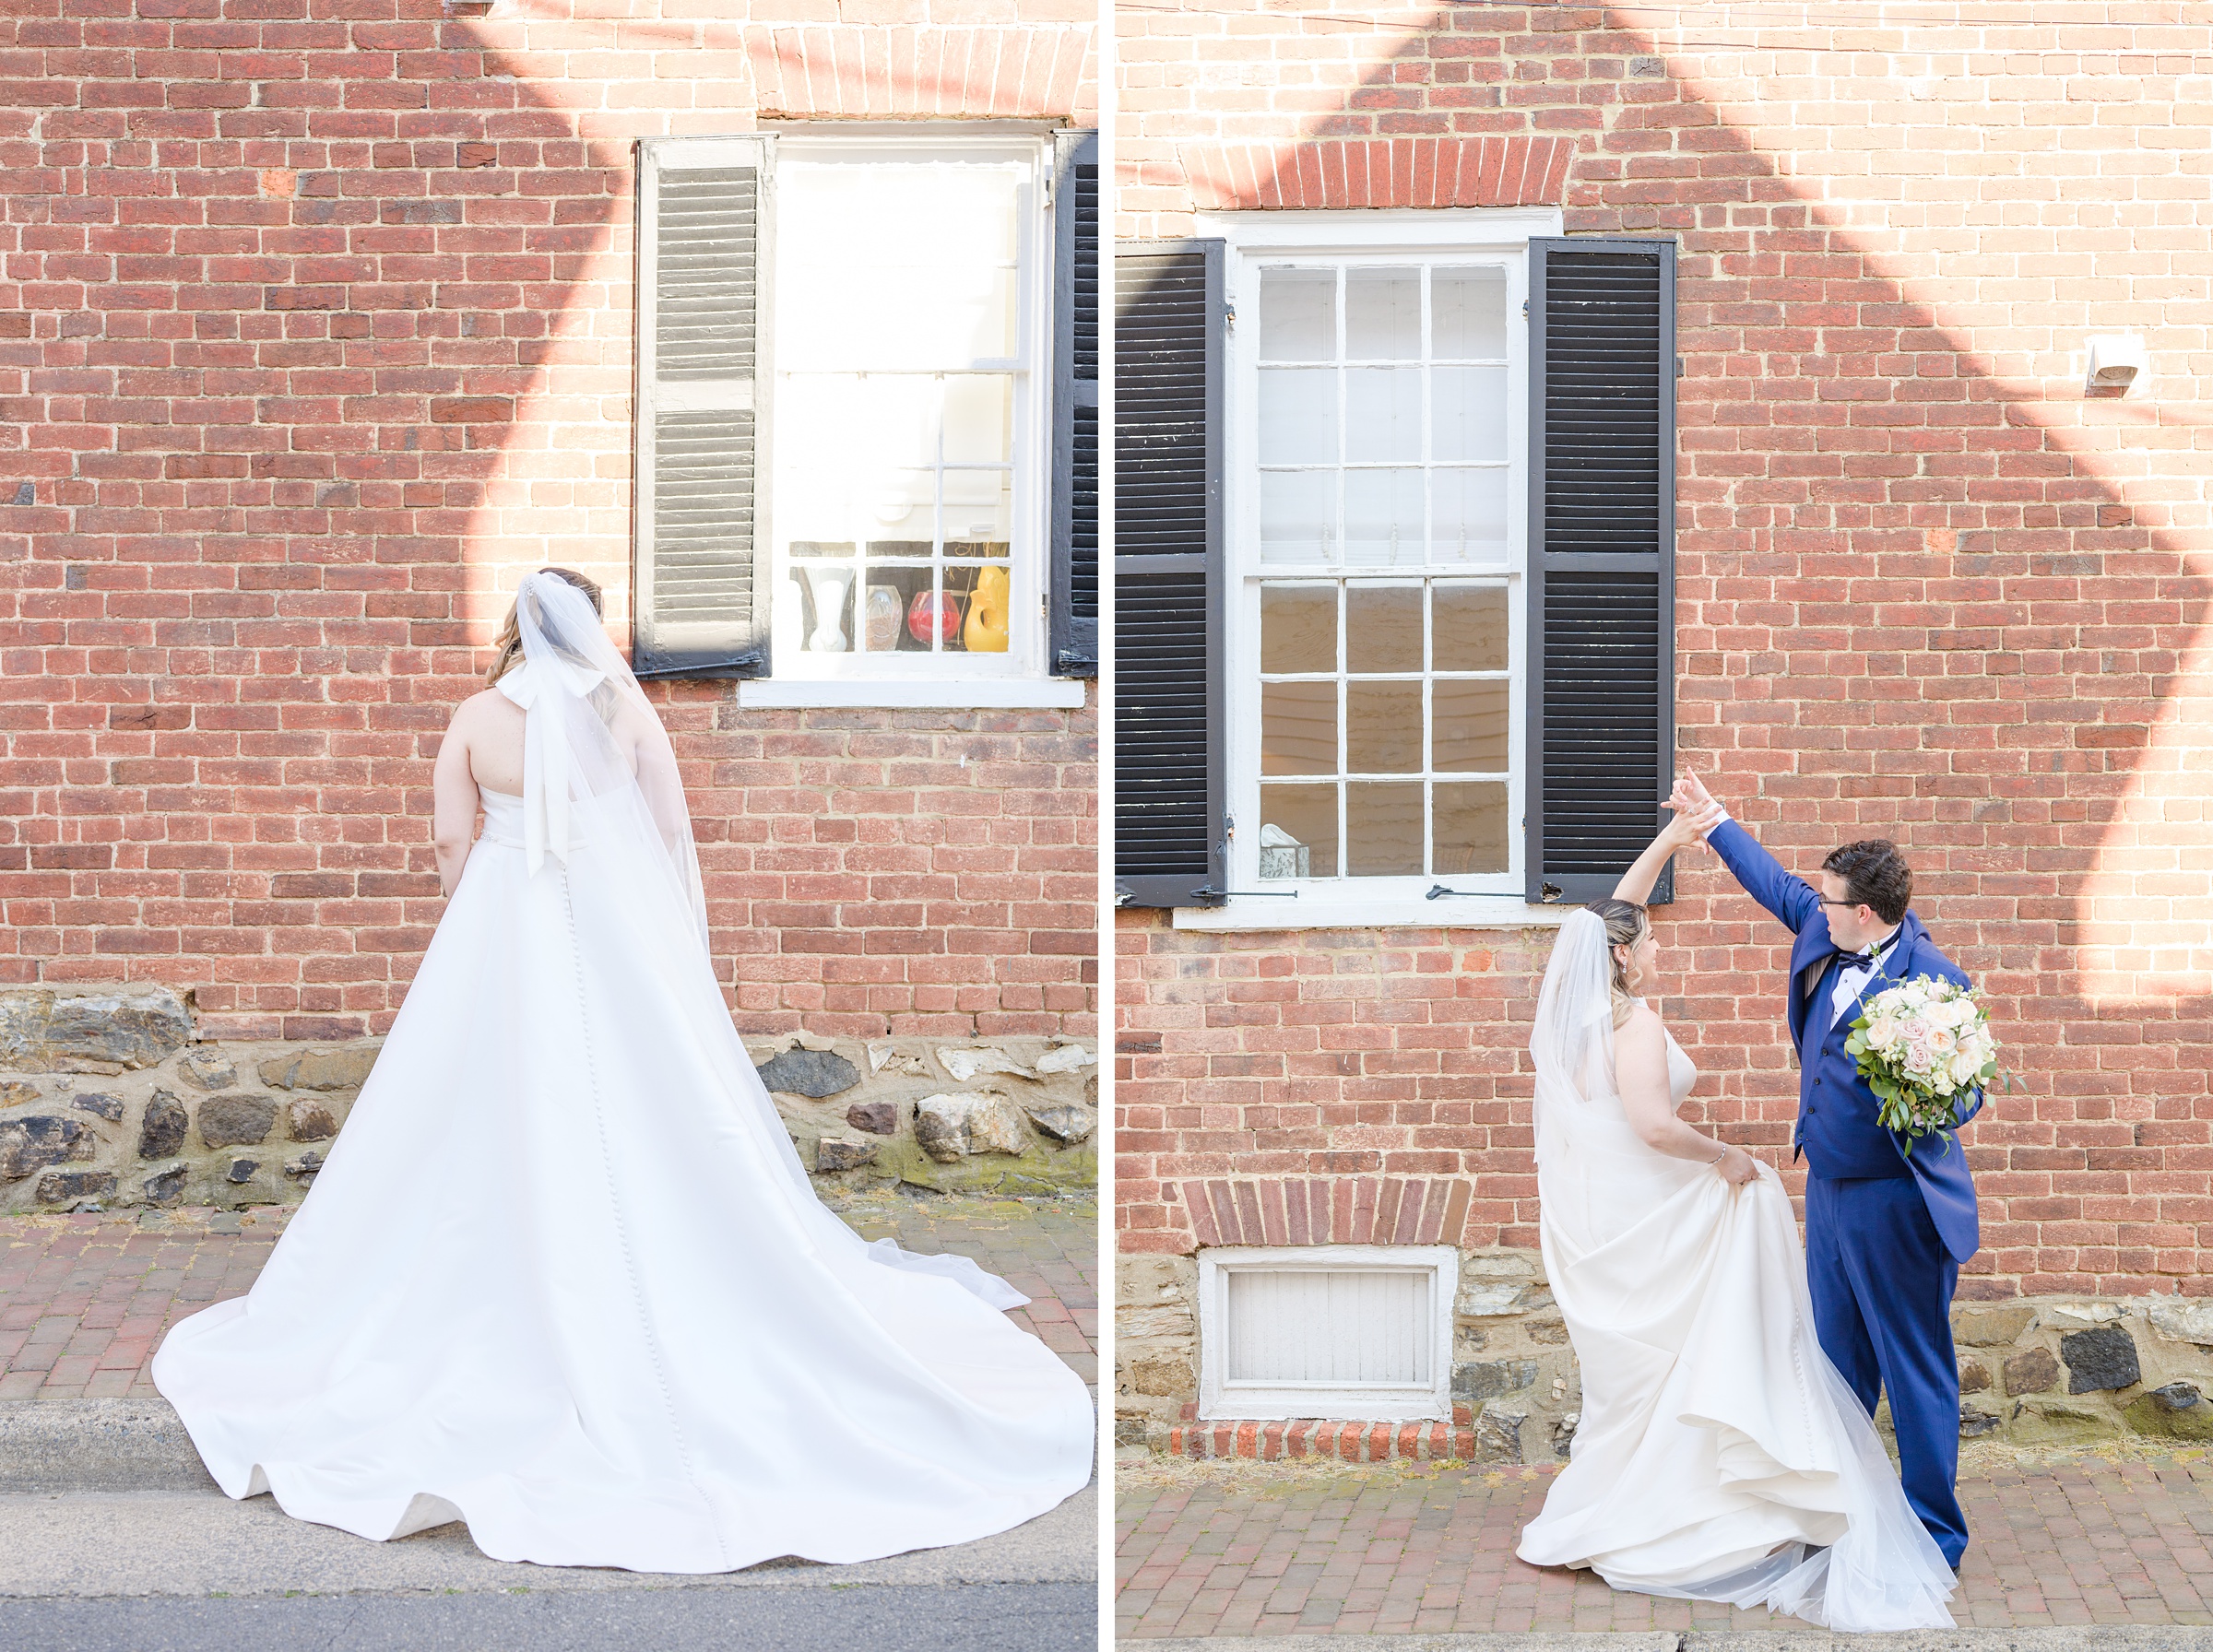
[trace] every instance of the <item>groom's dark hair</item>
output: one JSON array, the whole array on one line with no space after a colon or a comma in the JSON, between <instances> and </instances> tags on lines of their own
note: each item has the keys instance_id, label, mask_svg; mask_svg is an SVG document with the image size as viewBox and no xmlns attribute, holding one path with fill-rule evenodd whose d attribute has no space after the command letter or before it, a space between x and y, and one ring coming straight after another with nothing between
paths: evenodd
<instances>
[{"instance_id":1,"label":"groom's dark hair","mask_svg":"<svg viewBox=\"0 0 2213 1652\"><path fill-rule=\"evenodd\" d=\"M1912 875L1897 845L1888 839L1860 840L1837 848L1824 860L1822 868L1844 879L1848 900L1869 906L1884 923L1893 925L1901 921L1909 907L1912 890Z\"/></svg>"}]
</instances>

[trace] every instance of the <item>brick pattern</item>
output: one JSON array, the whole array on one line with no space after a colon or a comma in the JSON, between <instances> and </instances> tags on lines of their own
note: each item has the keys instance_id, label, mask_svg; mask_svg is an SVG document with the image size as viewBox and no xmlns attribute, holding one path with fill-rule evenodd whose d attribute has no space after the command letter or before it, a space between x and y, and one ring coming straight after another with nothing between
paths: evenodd
<instances>
[{"instance_id":1,"label":"brick pattern","mask_svg":"<svg viewBox=\"0 0 2213 1652\"><path fill-rule=\"evenodd\" d=\"M478 688L515 579L544 561L574 565L607 584L616 634L627 630L634 138L752 129L763 115L1091 115L1094 12L1071 1L777 6L773 25L746 8L634 0L570 8L374 0L332 7L249 0L29 2L0 18L0 570L6 671L0 703L0 981L152 981L192 991L210 1036L337 1039L387 1029L440 911L430 835L430 764L451 704ZM746 1032L967 1036L1094 1030L1095 713L738 712L729 684L652 689L676 739L698 825L716 955Z\"/></svg>"},{"instance_id":2,"label":"brick pattern","mask_svg":"<svg viewBox=\"0 0 2213 1652\"><path fill-rule=\"evenodd\" d=\"M1802 1629L1798 1621L1725 1606L1612 1590L1592 1572L1527 1566L1512 1554L1521 1529L1540 1509L1557 1466L1447 1469L1419 1477L1384 1469L1293 1479L1263 1486L1134 1481L1118 1490L1118 1634L1133 1642L1174 1637ZM1959 1486L1972 1537L1950 1610L1963 1630L2213 1624L2207 1533L2213 1528L2213 1459L2189 1449L2163 1460L2109 1462L2092 1458L2042 1468L1969 1467Z\"/></svg>"},{"instance_id":3,"label":"brick pattern","mask_svg":"<svg viewBox=\"0 0 2213 1652\"><path fill-rule=\"evenodd\" d=\"M1266 1178L1168 1183L1162 1190L1165 1202L1188 1210L1191 1232L1199 1245L1296 1246L1333 1244L1460 1245L1470 1204L1470 1185L1459 1178L1410 1179L1397 1177Z\"/></svg>"},{"instance_id":4,"label":"brick pattern","mask_svg":"<svg viewBox=\"0 0 2213 1652\"><path fill-rule=\"evenodd\" d=\"M1331 1460L1355 1463L1471 1460L1477 1456L1477 1437L1472 1423L1473 1407L1455 1403L1452 1422L1374 1422L1314 1419L1271 1422L1196 1422L1170 1426L1166 1432L1166 1455L1184 1459L1240 1459L1264 1461Z\"/></svg>"},{"instance_id":5,"label":"brick pattern","mask_svg":"<svg viewBox=\"0 0 2213 1652\"><path fill-rule=\"evenodd\" d=\"M156 1398L147 1366L172 1325L202 1308L248 1292L294 1211L271 1206L243 1214L189 1208L138 1217L117 1213L0 1218L0 1400ZM895 1238L906 1250L967 1255L1033 1299L1009 1316L1039 1338L1088 1382L1097 1381L1097 1206L1087 1200L953 1200L928 1207L894 1195L852 1198L834 1207L865 1239Z\"/></svg>"},{"instance_id":6,"label":"brick pattern","mask_svg":"<svg viewBox=\"0 0 2213 1652\"><path fill-rule=\"evenodd\" d=\"M1569 232L1674 236L1679 253L1678 740L1684 757L1789 866L1809 872L1836 843L1883 834L1905 844L1918 874L1917 910L1983 986L2022 1083L1970 1132L1985 1234L1963 1294L2213 1292L2213 833L2206 796L2213 514L2199 454L2213 231L2191 216L2213 112L2189 90L2213 30L2070 4L2019 17L1818 26L1748 12L1648 34L1588 6L1492 5L1290 17L1246 0L1224 9L1122 8L1118 235L1175 237L1223 199L1224 150L1237 203L1271 205L1321 146L1391 149L1412 140L1563 142L1574 150L1560 199ZM1175 1253L1200 1242L1170 1184L1350 1173L1467 1181L1470 1245L1535 1242L1524 1038L1548 935L1435 928L1219 936L1176 932L1157 914L1123 913L1118 925L1123 1246ZM1690 1113L1780 1162L1796 1094L1780 1003L1785 936L1709 863L1695 863L1659 923L1666 1013L1706 1074ZM2149 397L2085 396L2084 341L2123 331L2144 336L2159 379Z\"/></svg>"},{"instance_id":7,"label":"brick pattern","mask_svg":"<svg viewBox=\"0 0 2213 1652\"><path fill-rule=\"evenodd\" d=\"M1251 144L1189 148L1182 154L1197 210L1509 206L1560 204L1574 150L1573 141L1564 137L1422 137L1322 140L1281 146Z\"/></svg>"}]
</instances>

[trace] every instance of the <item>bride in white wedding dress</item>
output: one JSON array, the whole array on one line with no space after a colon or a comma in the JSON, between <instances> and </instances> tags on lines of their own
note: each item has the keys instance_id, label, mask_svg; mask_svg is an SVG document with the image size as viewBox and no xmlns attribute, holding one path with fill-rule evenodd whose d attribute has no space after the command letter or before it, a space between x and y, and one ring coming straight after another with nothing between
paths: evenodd
<instances>
[{"instance_id":1,"label":"bride in white wedding dress","mask_svg":"<svg viewBox=\"0 0 2213 1652\"><path fill-rule=\"evenodd\" d=\"M968 1261L867 1245L819 1202L730 1021L713 974L690 821L669 739L582 590L550 571L523 580L515 612L523 662L458 712L438 765L440 861L451 899L369 1080L312 1188L248 1295L209 1306L172 1328L151 1367L219 1486L234 1499L268 1492L289 1515L384 1540L457 1519L494 1559L677 1573L720 1573L784 1555L847 1563L1001 1532L1054 1506L1089 1481L1095 1425L1086 1386L1041 1342L999 1311L1028 1300ZM467 843L480 793L485 831Z\"/></svg>"},{"instance_id":2,"label":"bride in white wedding dress","mask_svg":"<svg viewBox=\"0 0 2213 1652\"><path fill-rule=\"evenodd\" d=\"M1517 1550L1529 1564L1592 1568L1615 1588L1768 1608L1840 1631L1949 1627L1954 1575L1911 1507L1869 1418L1817 1343L1795 1217L1777 1173L1675 1117L1698 1072L1640 995L1656 990L1655 945L1642 904L1669 855L1698 842L1696 823L1677 817L1624 879L1615 898L1573 913L1560 929L1541 991L1533 1039L1541 1245L1546 1271L1580 1363L1583 1400L1570 1457Z\"/></svg>"}]
</instances>

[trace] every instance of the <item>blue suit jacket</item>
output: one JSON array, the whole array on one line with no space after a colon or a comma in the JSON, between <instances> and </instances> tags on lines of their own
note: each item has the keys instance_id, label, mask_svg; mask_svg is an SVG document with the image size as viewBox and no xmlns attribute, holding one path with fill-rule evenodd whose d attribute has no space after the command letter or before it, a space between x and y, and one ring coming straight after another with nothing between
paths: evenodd
<instances>
[{"instance_id":1,"label":"blue suit jacket","mask_svg":"<svg viewBox=\"0 0 2213 1652\"><path fill-rule=\"evenodd\" d=\"M1899 1162L1916 1179L1939 1237L1955 1260L1964 1263L1979 1247L1979 1221L1974 1187L1961 1142L1930 1136L1915 1139L1881 1128L1877 1101L1833 1032L1828 1009L1838 955L1817 891L1780 865L1733 819L1714 829L1708 841L1751 896L1794 933L1785 1016L1800 1057L1801 1100L1793 1148L1809 1154L1814 1174L1839 1177L1899 1174L1889 1166ZM1862 998L1919 975L1930 975L1969 986L1969 977L1939 951L1916 915L1910 912L1880 974L1863 986ZM1962 1126L1982 1109L1982 1096L1978 1092L1959 1115ZM1849 1006L1835 1021L1840 1034L1855 1014ZM1881 1156L1885 1141L1896 1160Z\"/></svg>"}]
</instances>

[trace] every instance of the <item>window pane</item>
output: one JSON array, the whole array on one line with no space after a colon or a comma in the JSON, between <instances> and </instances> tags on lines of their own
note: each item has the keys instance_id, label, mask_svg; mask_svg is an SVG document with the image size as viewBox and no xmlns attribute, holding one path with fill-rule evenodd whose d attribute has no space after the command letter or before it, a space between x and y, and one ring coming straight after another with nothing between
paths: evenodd
<instances>
[{"instance_id":1,"label":"window pane","mask_svg":"<svg viewBox=\"0 0 2213 1652\"><path fill-rule=\"evenodd\" d=\"M1438 584L1432 588L1434 670L1444 671L1506 670L1509 665L1507 592L1503 586Z\"/></svg>"},{"instance_id":2,"label":"window pane","mask_svg":"<svg viewBox=\"0 0 2213 1652\"><path fill-rule=\"evenodd\" d=\"M1262 738L1261 772L1262 775L1328 774L1338 773L1337 689L1334 681L1263 684L1262 692Z\"/></svg>"},{"instance_id":3,"label":"window pane","mask_svg":"<svg viewBox=\"0 0 2213 1652\"><path fill-rule=\"evenodd\" d=\"M1502 367L1440 367L1433 371L1434 458L1440 460L1502 460L1507 458L1507 371ZM1359 428L1356 413L1353 428Z\"/></svg>"},{"instance_id":4,"label":"window pane","mask_svg":"<svg viewBox=\"0 0 2213 1652\"><path fill-rule=\"evenodd\" d=\"M1337 787L1333 785L1263 785L1260 790L1261 822L1260 877L1334 877L1339 875L1337 844ZM1293 840L1287 846L1272 842L1279 836Z\"/></svg>"},{"instance_id":5,"label":"window pane","mask_svg":"<svg viewBox=\"0 0 2213 1652\"><path fill-rule=\"evenodd\" d=\"M1012 530L1012 472L983 470L947 470L942 473L944 551L950 556L1006 556Z\"/></svg>"},{"instance_id":6,"label":"window pane","mask_svg":"<svg viewBox=\"0 0 2213 1652\"><path fill-rule=\"evenodd\" d=\"M1260 372L1259 456L1261 464L1335 464L1339 459L1336 408L1338 374L1335 369L1271 369Z\"/></svg>"},{"instance_id":7,"label":"window pane","mask_svg":"<svg viewBox=\"0 0 2213 1652\"><path fill-rule=\"evenodd\" d=\"M1417 368L1351 369L1345 374L1347 406L1345 455L1348 461L1421 461L1422 455L1421 408L1421 370Z\"/></svg>"},{"instance_id":8,"label":"window pane","mask_svg":"<svg viewBox=\"0 0 2213 1652\"><path fill-rule=\"evenodd\" d=\"M1497 268L1439 268L1432 273L1433 359L1442 360L1504 360L1507 355L1507 306L1504 271Z\"/></svg>"},{"instance_id":9,"label":"window pane","mask_svg":"<svg viewBox=\"0 0 2213 1652\"><path fill-rule=\"evenodd\" d=\"M1420 301L1420 271L1407 268L1355 269L1347 272L1345 302L1346 360L1419 360L1421 354Z\"/></svg>"},{"instance_id":10,"label":"window pane","mask_svg":"<svg viewBox=\"0 0 2213 1652\"><path fill-rule=\"evenodd\" d=\"M1375 586L1349 585L1346 590L1346 626L1347 670L1357 674L1420 672L1423 659L1422 590L1419 586Z\"/></svg>"},{"instance_id":11,"label":"window pane","mask_svg":"<svg viewBox=\"0 0 2213 1652\"><path fill-rule=\"evenodd\" d=\"M943 401L944 458L950 462L1007 463L1011 457L1012 375L954 375L944 380Z\"/></svg>"},{"instance_id":12,"label":"window pane","mask_svg":"<svg viewBox=\"0 0 2213 1652\"><path fill-rule=\"evenodd\" d=\"M1434 788L1435 872L1440 876L1483 873L1502 873L1510 869L1507 785L1502 783L1438 783Z\"/></svg>"},{"instance_id":13,"label":"window pane","mask_svg":"<svg viewBox=\"0 0 2213 1652\"><path fill-rule=\"evenodd\" d=\"M775 327L779 366L785 372L840 367L871 370L965 366L977 359L1012 356L1016 311L1013 273L1019 172L1008 165L954 162L858 164L791 160L778 170L779 289Z\"/></svg>"},{"instance_id":14,"label":"window pane","mask_svg":"<svg viewBox=\"0 0 2213 1652\"><path fill-rule=\"evenodd\" d=\"M1507 554L1507 468L1433 470L1430 474L1435 515L1429 549L1433 560L1442 561L1500 562Z\"/></svg>"},{"instance_id":15,"label":"window pane","mask_svg":"<svg viewBox=\"0 0 2213 1652\"><path fill-rule=\"evenodd\" d=\"M1422 684L1418 681L1384 680L1353 680L1346 686L1347 771L1354 773L1419 773L1422 768Z\"/></svg>"},{"instance_id":16,"label":"window pane","mask_svg":"<svg viewBox=\"0 0 2213 1652\"><path fill-rule=\"evenodd\" d=\"M1290 562L1333 561L1336 555L1337 478L1335 472L1262 472L1260 478L1261 555L1263 561Z\"/></svg>"},{"instance_id":17,"label":"window pane","mask_svg":"<svg viewBox=\"0 0 2213 1652\"><path fill-rule=\"evenodd\" d=\"M1260 359L1264 361L1327 361L1336 360L1335 297L1336 278L1334 271L1271 270L1263 271L1261 282Z\"/></svg>"},{"instance_id":18,"label":"window pane","mask_svg":"<svg viewBox=\"0 0 2213 1652\"><path fill-rule=\"evenodd\" d=\"M1438 678L1433 683L1433 769L1438 772L1503 772L1509 765L1509 684L1505 678ZM1355 723L1354 750L1359 749Z\"/></svg>"},{"instance_id":19,"label":"window pane","mask_svg":"<svg viewBox=\"0 0 2213 1652\"><path fill-rule=\"evenodd\" d=\"M1334 586L1267 585L1261 590L1261 671L1272 675L1335 671L1337 661L1336 592Z\"/></svg>"},{"instance_id":20,"label":"window pane","mask_svg":"<svg viewBox=\"0 0 2213 1652\"><path fill-rule=\"evenodd\" d=\"M1419 782L1353 783L1347 784L1346 862L1351 876L1386 876L1420 874L1424 869L1423 785Z\"/></svg>"},{"instance_id":21,"label":"window pane","mask_svg":"<svg viewBox=\"0 0 2213 1652\"><path fill-rule=\"evenodd\" d=\"M1355 566L1391 566L1426 560L1424 542L1422 471L1418 468L1345 471L1345 562Z\"/></svg>"}]
</instances>

